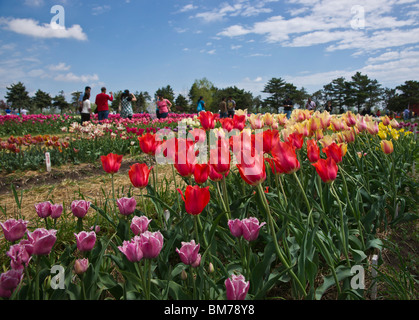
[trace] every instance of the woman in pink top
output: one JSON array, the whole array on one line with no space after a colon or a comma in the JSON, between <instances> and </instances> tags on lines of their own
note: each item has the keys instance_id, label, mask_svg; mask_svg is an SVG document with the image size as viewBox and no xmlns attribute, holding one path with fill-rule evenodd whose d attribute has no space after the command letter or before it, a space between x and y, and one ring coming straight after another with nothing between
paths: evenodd
<instances>
[{"instance_id":1,"label":"woman in pink top","mask_svg":"<svg viewBox=\"0 0 419 320\"><path fill-rule=\"evenodd\" d=\"M157 116L159 119L168 117L168 114L172 105L170 101L166 99L161 95L159 95L158 98L157 104L159 111L157 115Z\"/></svg>"}]
</instances>

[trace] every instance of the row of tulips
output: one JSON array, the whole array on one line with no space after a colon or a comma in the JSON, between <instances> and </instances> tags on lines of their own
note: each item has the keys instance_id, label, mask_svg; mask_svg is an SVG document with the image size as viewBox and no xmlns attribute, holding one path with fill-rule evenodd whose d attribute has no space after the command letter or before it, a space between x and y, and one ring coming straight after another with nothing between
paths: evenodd
<instances>
[{"instance_id":1,"label":"row of tulips","mask_svg":"<svg viewBox=\"0 0 419 320\"><path fill-rule=\"evenodd\" d=\"M289 122L283 115L256 115L256 123L246 128L252 120L240 112L231 120L220 120L211 112L200 112L198 119L202 127L189 131L190 137L184 138L180 135L161 140L158 134L146 133L138 138L140 150L152 160L164 158L172 168L172 179L175 185L168 196L161 192L162 181L158 179L159 161L151 167L142 162L132 166L127 176L134 187L127 197L117 199L113 176L119 172L123 156L112 153L101 157L102 166L111 176L110 197L101 202L101 206L80 199L73 203L71 209L76 220L76 244L80 233L96 241L90 251L80 253L76 245L67 244L58 254L47 250L50 257L48 261L36 258L35 266L28 265L25 280L15 281L17 287L7 286L12 298L41 297L40 293L51 298L102 298L107 294L117 299L263 299L272 289L286 287L288 298L320 299L329 288L335 288L337 298L363 299L366 291L350 288L351 266L368 265L367 255L373 250L380 250L382 245L376 233L389 224L412 220L416 202L405 191L407 186L414 194L415 188L406 171L417 154L416 142L407 134L383 118L381 127L372 119L346 114L337 119L327 114L300 111L294 112ZM40 288L52 263L73 266L80 278L74 281L71 270L66 270L66 289L51 292L46 284ZM101 226L101 236L86 230L83 222L90 208L95 209L94 223ZM213 140L208 155L201 146ZM135 201L135 192L140 189L141 205ZM46 223L45 236L51 222L40 214ZM386 132L386 139L382 139L379 132ZM215 128L219 122L223 130ZM318 285L319 276L324 280Z\"/></svg>"}]
</instances>

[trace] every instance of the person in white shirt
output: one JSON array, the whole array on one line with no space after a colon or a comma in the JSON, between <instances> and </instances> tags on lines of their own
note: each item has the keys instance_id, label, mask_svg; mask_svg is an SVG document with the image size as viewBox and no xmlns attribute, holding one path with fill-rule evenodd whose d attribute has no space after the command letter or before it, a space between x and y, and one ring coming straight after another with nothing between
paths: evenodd
<instances>
[{"instance_id":1,"label":"person in white shirt","mask_svg":"<svg viewBox=\"0 0 419 320\"><path fill-rule=\"evenodd\" d=\"M316 106L315 102L310 99L312 98L308 98L308 100L305 107L307 108L305 109L311 110L315 110Z\"/></svg>"},{"instance_id":2,"label":"person in white shirt","mask_svg":"<svg viewBox=\"0 0 419 320\"><path fill-rule=\"evenodd\" d=\"M85 93L83 97L81 115L81 122L82 124L87 121L87 122L90 121L91 106L90 97L90 93Z\"/></svg>"}]
</instances>

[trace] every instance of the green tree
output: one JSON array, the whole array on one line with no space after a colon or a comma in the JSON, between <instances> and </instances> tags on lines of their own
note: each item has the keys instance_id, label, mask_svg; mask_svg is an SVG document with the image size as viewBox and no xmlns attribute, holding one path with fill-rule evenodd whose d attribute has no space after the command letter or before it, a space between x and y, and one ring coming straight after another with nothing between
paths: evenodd
<instances>
[{"instance_id":1,"label":"green tree","mask_svg":"<svg viewBox=\"0 0 419 320\"><path fill-rule=\"evenodd\" d=\"M283 101L285 98L285 86L286 82L283 79L279 78L271 78L265 86L263 91L261 92L269 94L270 96L265 99L265 104L269 107L271 112L278 112L279 108L283 106Z\"/></svg>"},{"instance_id":2,"label":"green tree","mask_svg":"<svg viewBox=\"0 0 419 320\"><path fill-rule=\"evenodd\" d=\"M63 114L64 111L68 109L70 109L71 104L67 102L65 98L64 91L60 90L59 94L52 98L52 104L55 108L59 109L61 114Z\"/></svg>"},{"instance_id":3,"label":"green tree","mask_svg":"<svg viewBox=\"0 0 419 320\"><path fill-rule=\"evenodd\" d=\"M192 112L192 110L190 110L190 106L189 105L188 100L184 95L180 94L176 98L173 110L181 113Z\"/></svg>"},{"instance_id":4,"label":"green tree","mask_svg":"<svg viewBox=\"0 0 419 320\"><path fill-rule=\"evenodd\" d=\"M419 103L419 81L408 80L410 81L405 81L405 83L396 87L397 93L393 98L390 110L398 112L398 111L402 111L406 108L415 104Z\"/></svg>"},{"instance_id":5,"label":"green tree","mask_svg":"<svg viewBox=\"0 0 419 320\"><path fill-rule=\"evenodd\" d=\"M122 92L120 89L119 91L113 92L113 100L110 104L110 109L114 111L118 111L119 105L121 98Z\"/></svg>"},{"instance_id":6,"label":"green tree","mask_svg":"<svg viewBox=\"0 0 419 320\"><path fill-rule=\"evenodd\" d=\"M141 92L136 91L134 95L136 96L137 100L135 104L135 110L132 110L136 113L146 112L147 110L147 102L151 101L151 97L147 91ZM134 104L133 107L134 109Z\"/></svg>"},{"instance_id":7,"label":"green tree","mask_svg":"<svg viewBox=\"0 0 419 320\"><path fill-rule=\"evenodd\" d=\"M169 101L173 103L175 98L175 95L173 90L170 85L168 85L165 87L159 88L156 92L155 94L156 96L163 95L164 98L169 100Z\"/></svg>"},{"instance_id":8,"label":"green tree","mask_svg":"<svg viewBox=\"0 0 419 320\"><path fill-rule=\"evenodd\" d=\"M206 111L211 111L218 112L218 102L214 99L214 95L216 92L216 87L208 79L204 77L203 79L195 80L190 89L188 95L192 105L191 108L193 112L196 112L198 99L202 96L205 102L206 106Z\"/></svg>"},{"instance_id":9,"label":"green tree","mask_svg":"<svg viewBox=\"0 0 419 320\"><path fill-rule=\"evenodd\" d=\"M30 111L40 110L40 113L43 113L43 109L49 108L50 107L52 103L52 99L49 93L47 93L39 89L35 94L35 95L32 99L33 104L33 109L36 109Z\"/></svg>"},{"instance_id":10,"label":"green tree","mask_svg":"<svg viewBox=\"0 0 419 320\"><path fill-rule=\"evenodd\" d=\"M367 113L371 113L371 110L375 103L379 101L381 94L381 85L375 80L369 79L367 75L364 75L358 72L352 77L352 81L348 82L349 86L347 89L348 94L347 99L348 104L353 106L357 108L358 114L363 108Z\"/></svg>"},{"instance_id":11,"label":"green tree","mask_svg":"<svg viewBox=\"0 0 419 320\"><path fill-rule=\"evenodd\" d=\"M13 84L9 87L6 87L7 91L5 97L8 102L10 102L13 109L18 109L19 114L23 108L29 109L31 100L27 91L26 92L26 88L22 82L18 82L17 84Z\"/></svg>"},{"instance_id":12,"label":"green tree","mask_svg":"<svg viewBox=\"0 0 419 320\"><path fill-rule=\"evenodd\" d=\"M323 86L324 99L327 101L331 101L333 108L338 110L339 113L343 113L346 105L348 101L350 87L350 83L347 82L344 77L340 77L333 80L328 84Z\"/></svg>"},{"instance_id":13,"label":"green tree","mask_svg":"<svg viewBox=\"0 0 419 320\"><path fill-rule=\"evenodd\" d=\"M76 91L76 92L71 93L71 104L76 112L79 110L79 101L80 97L83 93L84 96L84 93L80 91Z\"/></svg>"},{"instance_id":14,"label":"green tree","mask_svg":"<svg viewBox=\"0 0 419 320\"><path fill-rule=\"evenodd\" d=\"M215 89L214 96L213 94L214 100L214 105L216 105L216 112L218 112L218 106L224 96L226 99L231 96L236 103L236 110L240 109L245 110L246 108L249 112L253 112L255 108L253 94L244 90L245 89L240 89L235 86L233 87L229 87L222 89Z\"/></svg>"}]
</instances>

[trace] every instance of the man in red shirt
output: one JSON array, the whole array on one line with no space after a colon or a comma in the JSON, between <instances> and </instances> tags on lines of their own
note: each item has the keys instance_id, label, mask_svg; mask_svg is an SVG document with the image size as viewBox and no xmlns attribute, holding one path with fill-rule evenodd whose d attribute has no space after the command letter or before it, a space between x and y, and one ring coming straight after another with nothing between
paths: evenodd
<instances>
[{"instance_id":1,"label":"man in red shirt","mask_svg":"<svg viewBox=\"0 0 419 320\"><path fill-rule=\"evenodd\" d=\"M108 119L109 112L108 101L113 101L113 95L110 91L110 95L106 94L106 89L107 88L103 87L101 89L101 93L96 96L95 104L97 105L98 117L99 121L103 120Z\"/></svg>"}]
</instances>

